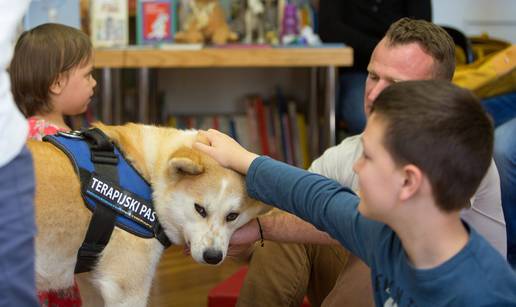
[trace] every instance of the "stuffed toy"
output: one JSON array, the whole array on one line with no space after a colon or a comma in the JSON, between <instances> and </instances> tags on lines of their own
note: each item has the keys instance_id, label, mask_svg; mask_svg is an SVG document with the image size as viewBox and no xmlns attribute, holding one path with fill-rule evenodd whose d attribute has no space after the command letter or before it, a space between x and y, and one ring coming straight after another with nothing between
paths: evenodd
<instances>
[{"instance_id":1,"label":"stuffed toy","mask_svg":"<svg viewBox=\"0 0 516 307\"><path fill-rule=\"evenodd\" d=\"M225 18L223 10L218 0L189 0L189 7L190 13L183 26L183 30L175 34L175 41L181 43L212 43L218 45L224 44L229 41L234 41L238 39L238 35L230 30Z\"/></svg>"}]
</instances>

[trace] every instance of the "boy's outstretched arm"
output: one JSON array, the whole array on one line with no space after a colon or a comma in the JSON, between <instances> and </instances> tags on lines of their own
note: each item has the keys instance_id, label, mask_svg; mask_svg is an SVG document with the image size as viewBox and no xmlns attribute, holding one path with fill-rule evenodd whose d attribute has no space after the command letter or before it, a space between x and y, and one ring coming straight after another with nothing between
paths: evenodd
<instances>
[{"instance_id":1,"label":"boy's outstretched arm","mask_svg":"<svg viewBox=\"0 0 516 307\"><path fill-rule=\"evenodd\" d=\"M209 145L204 144L200 142L195 142L193 145L194 149L199 150L209 155L217 161L221 165L232 169L240 173L245 175L254 159L258 157L258 155L248 151L239 144L231 137L214 129L210 129L207 131L199 131L200 134L208 139Z\"/></svg>"}]
</instances>

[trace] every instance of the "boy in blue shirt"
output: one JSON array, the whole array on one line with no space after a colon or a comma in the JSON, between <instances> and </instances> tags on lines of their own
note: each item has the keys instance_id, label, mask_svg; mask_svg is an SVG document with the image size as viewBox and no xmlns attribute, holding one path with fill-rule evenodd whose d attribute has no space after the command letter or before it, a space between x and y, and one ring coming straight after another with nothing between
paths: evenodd
<instances>
[{"instance_id":1,"label":"boy in blue shirt","mask_svg":"<svg viewBox=\"0 0 516 307\"><path fill-rule=\"evenodd\" d=\"M493 126L474 95L447 82L435 81L409 81L396 83L385 89L376 99L362 139L364 149L362 157L356 162L354 168L359 177L361 199L350 190L325 177L304 171L247 151L229 137L214 130L205 133L212 146L195 143L196 148L210 155L223 165L247 175L247 189L251 196L301 217L329 234L370 266L376 306L516 306L516 275L501 256L473 229L460 219L460 210L469 204L468 200L473 195L490 164L493 144Z\"/></svg>"}]
</instances>

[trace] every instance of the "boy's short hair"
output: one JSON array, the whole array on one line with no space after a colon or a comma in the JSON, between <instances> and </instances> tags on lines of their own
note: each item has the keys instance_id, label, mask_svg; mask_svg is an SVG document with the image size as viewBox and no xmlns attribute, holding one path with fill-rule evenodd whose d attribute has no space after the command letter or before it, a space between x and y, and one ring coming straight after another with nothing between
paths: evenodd
<instances>
[{"instance_id":1,"label":"boy's short hair","mask_svg":"<svg viewBox=\"0 0 516 307\"><path fill-rule=\"evenodd\" d=\"M491 163L493 148L493 125L481 105L477 97L470 91L441 80L426 80L424 81L409 81L396 83L383 90L374 103L372 113L385 123L384 145L397 165L414 164L422 170L429 180L432 188L434 199L440 209L446 212L456 211L469 206L469 200L474 194Z\"/></svg>"},{"instance_id":2,"label":"boy's short hair","mask_svg":"<svg viewBox=\"0 0 516 307\"><path fill-rule=\"evenodd\" d=\"M48 23L36 27L21 34L15 46L13 57L9 70L10 74L14 99L25 116L31 116L37 113L46 113L52 110L52 106L49 100L49 87L57 80L61 74L66 74L72 69L87 63L92 55L92 45L88 36L80 30L61 24Z\"/></svg>"},{"instance_id":3,"label":"boy's short hair","mask_svg":"<svg viewBox=\"0 0 516 307\"><path fill-rule=\"evenodd\" d=\"M385 36L389 45L394 46L403 45L413 43L418 43L434 60L434 79L452 80L455 69L455 45L451 36L441 27L425 20L416 20L405 17L397 21L390 26Z\"/></svg>"}]
</instances>

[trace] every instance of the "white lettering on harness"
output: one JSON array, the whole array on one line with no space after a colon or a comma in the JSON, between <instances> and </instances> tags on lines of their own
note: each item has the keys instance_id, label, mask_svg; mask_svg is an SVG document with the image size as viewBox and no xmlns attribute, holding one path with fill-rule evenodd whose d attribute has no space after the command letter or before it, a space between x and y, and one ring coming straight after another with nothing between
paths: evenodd
<instances>
[{"instance_id":1,"label":"white lettering on harness","mask_svg":"<svg viewBox=\"0 0 516 307\"><path fill-rule=\"evenodd\" d=\"M122 191L120 191L106 183L98 179L93 177L90 186L91 189L97 192L106 198L111 200L111 201L115 202L151 222L155 222L156 218L155 212L153 211L152 207L148 207L144 204L130 196L129 196Z\"/></svg>"}]
</instances>

